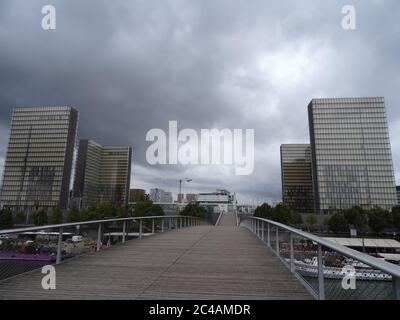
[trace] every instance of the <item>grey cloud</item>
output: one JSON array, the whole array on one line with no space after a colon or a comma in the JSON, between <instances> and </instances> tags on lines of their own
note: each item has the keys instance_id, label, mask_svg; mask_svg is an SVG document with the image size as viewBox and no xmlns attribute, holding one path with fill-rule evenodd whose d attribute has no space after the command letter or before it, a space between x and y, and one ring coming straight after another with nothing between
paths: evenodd
<instances>
[{"instance_id":1,"label":"grey cloud","mask_svg":"<svg viewBox=\"0 0 400 320\"><path fill-rule=\"evenodd\" d=\"M400 141L395 137L400 119L398 91L400 84L398 57L400 53L400 13L398 1L351 1L357 7L358 31L346 32L340 28L341 9L348 1L289 0L277 1L146 0L128 1L86 0L52 1L57 10L57 31L44 32L40 27L40 8L49 1L2 0L0 6L0 132L7 132L12 108L17 105L72 105L80 111L79 138L92 138L104 144L131 144L134 149L133 186L161 186L176 192L178 178L189 176L195 180L187 190L204 190L226 188L237 192L243 201L262 200L279 200L280 193L279 144L308 141L307 104L313 97L381 95L386 97L396 174L400 179ZM207 173L204 168L175 166L151 167L145 162L146 132L153 128L167 129L169 120L178 120L179 128L254 128L256 135L256 161L254 174L248 178L227 175L212 167ZM0 158L6 155L7 133L0 136Z\"/></svg>"}]
</instances>

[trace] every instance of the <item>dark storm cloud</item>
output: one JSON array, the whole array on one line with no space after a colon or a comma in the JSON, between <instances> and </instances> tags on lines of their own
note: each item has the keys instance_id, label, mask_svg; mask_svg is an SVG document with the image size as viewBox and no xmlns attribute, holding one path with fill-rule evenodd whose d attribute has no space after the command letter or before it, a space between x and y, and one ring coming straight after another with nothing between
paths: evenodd
<instances>
[{"instance_id":1,"label":"dark storm cloud","mask_svg":"<svg viewBox=\"0 0 400 320\"><path fill-rule=\"evenodd\" d=\"M11 111L15 105L72 105L80 111L78 137L93 139L104 144L131 144L134 149L133 186L161 186L176 192L176 179L188 176L195 180L186 188L193 191L226 188L237 192L243 200L276 200L280 198L279 144L308 141L307 103L315 97L368 96L377 95L386 97L396 173L399 178L400 120L398 90L400 82L398 57L400 53L400 13L398 1L268 1L199 1L172 1L150 0L136 1L62 0L44 1L2 0L0 4L0 157L4 157ZM154 168L145 162L146 132L153 128L167 129L169 120L178 120L179 128L254 128L256 136L256 158L254 175L247 177L236 177L226 168L169 166ZM43 31L40 26L42 6L50 2L57 8L57 31ZM345 32L341 27L341 7L350 3L357 8L358 30Z\"/></svg>"}]
</instances>

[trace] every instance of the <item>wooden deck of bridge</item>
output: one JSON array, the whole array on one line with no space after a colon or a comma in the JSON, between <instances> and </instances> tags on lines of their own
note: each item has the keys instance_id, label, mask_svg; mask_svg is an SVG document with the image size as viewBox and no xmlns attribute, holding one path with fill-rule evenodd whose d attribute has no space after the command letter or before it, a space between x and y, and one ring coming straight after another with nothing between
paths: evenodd
<instances>
[{"instance_id":1,"label":"wooden deck of bridge","mask_svg":"<svg viewBox=\"0 0 400 320\"><path fill-rule=\"evenodd\" d=\"M81 256L56 266L56 290L43 290L41 286L42 275L40 270L28 273L0 282L0 299L207 299L312 299L299 282L267 247L247 229L234 226L234 216L223 216L219 226L200 226L161 233L139 240L132 240L124 244L114 246L106 250Z\"/></svg>"}]
</instances>

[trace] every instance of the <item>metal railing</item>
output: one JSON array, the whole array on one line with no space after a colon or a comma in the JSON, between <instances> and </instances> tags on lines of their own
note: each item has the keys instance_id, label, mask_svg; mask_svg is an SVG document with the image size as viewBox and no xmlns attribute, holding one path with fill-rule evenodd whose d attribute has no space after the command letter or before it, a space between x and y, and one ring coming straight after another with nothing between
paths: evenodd
<instances>
[{"instance_id":1,"label":"metal railing","mask_svg":"<svg viewBox=\"0 0 400 320\"><path fill-rule=\"evenodd\" d=\"M331 300L380 300L393 299L400 300L400 267L396 265L335 243L314 235L271 220L253 217L239 217L241 226L246 227L260 238L279 258L284 264L316 299L323 300L327 299Z\"/></svg>"},{"instance_id":2,"label":"metal railing","mask_svg":"<svg viewBox=\"0 0 400 320\"><path fill-rule=\"evenodd\" d=\"M220 213L217 220L215 224L215 226L219 226L221 219L224 213L222 212L220 212Z\"/></svg>"},{"instance_id":3,"label":"metal railing","mask_svg":"<svg viewBox=\"0 0 400 320\"><path fill-rule=\"evenodd\" d=\"M59 264L65 259L90 251L100 251L102 248L111 246L111 242L116 243L125 243L128 238L135 238L140 240L145 236L168 230L197 226L204 223L200 218L195 217L177 216L150 216L148 217L138 217L120 218L78 222L39 226L4 230L0 230L0 280L2 280L52 263ZM53 251L45 256L39 254L37 248L44 245ZM15 252L23 248L24 250L30 245L34 247L29 254ZM79 244L71 240L74 234L78 237ZM28 236L35 239L26 241ZM36 240L39 235L41 240ZM109 239L103 242L104 238ZM111 239L118 239L112 242ZM103 244L107 241L107 245Z\"/></svg>"}]
</instances>

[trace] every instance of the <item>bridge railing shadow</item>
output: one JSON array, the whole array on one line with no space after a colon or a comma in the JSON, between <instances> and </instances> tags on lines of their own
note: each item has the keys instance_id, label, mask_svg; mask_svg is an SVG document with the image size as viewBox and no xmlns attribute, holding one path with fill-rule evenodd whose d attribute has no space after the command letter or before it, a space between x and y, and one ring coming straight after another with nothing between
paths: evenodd
<instances>
[{"instance_id":1,"label":"bridge railing shadow","mask_svg":"<svg viewBox=\"0 0 400 320\"><path fill-rule=\"evenodd\" d=\"M52 264L58 264L69 259L85 254L106 250L115 245L124 243L129 240L136 239L140 240L157 233L163 233L168 231L192 227L207 223L198 217L180 216L149 216L147 217L138 217L120 218L78 222L4 230L0 230L0 281L30 271Z\"/></svg>"},{"instance_id":2,"label":"bridge railing shadow","mask_svg":"<svg viewBox=\"0 0 400 320\"><path fill-rule=\"evenodd\" d=\"M325 300L400 300L400 267L396 265L335 243L328 240L274 221L250 216L239 216L239 222L242 227L246 227L258 237L283 263L316 299Z\"/></svg>"}]
</instances>

